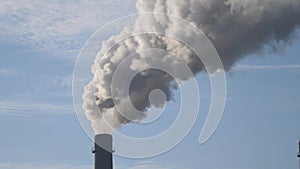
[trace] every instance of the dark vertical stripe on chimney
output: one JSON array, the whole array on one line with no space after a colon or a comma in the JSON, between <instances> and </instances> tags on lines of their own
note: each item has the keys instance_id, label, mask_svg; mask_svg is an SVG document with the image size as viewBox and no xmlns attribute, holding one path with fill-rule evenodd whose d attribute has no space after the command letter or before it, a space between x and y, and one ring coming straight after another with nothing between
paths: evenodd
<instances>
[{"instance_id":1,"label":"dark vertical stripe on chimney","mask_svg":"<svg viewBox=\"0 0 300 169\"><path fill-rule=\"evenodd\" d=\"M298 150L299 148L297 156L300 158L300 140L298 143Z\"/></svg>"},{"instance_id":2,"label":"dark vertical stripe on chimney","mask_svg":"<svg viewBox=\"0 0 300 169\"><path fill-rule=\"evenodd\" d=\"M95 157L94 162L95 164L94 169L113 169L113 164L112 151L113 153L112 146L112 136L108 134L101 134L95 136L95 148L93 152L95 154L94 157Z\"/></svg>"}]
</instances>

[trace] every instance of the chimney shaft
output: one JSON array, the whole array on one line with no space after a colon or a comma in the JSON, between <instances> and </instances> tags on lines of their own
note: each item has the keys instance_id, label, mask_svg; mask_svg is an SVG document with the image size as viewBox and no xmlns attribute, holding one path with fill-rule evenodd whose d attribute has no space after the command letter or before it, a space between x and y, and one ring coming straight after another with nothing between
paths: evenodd
<instances>
[{"instance_id":1,"label":"chimney shaft","mask_svg":"<svg viewBox=\"0 0 300 169\"><path fill-rule=\"evenodd\" d=\"M100 134L95 136L95 147L93 153L95 154L94 157L94 169L113 169L113 164L112 151L113 153L112 144L112 136L108 134Z\"/></svg>"},{"instance_id":2,"label":"chimney shaft","mask_svg":"<svg viewBox=\"0 0 300 169\"><path fill-rule=\"evenodd\" d=\"M300 140L298 143L298 150L299 148L297 156L298 157L300 158Z\"/></svg>"}]
</instances>

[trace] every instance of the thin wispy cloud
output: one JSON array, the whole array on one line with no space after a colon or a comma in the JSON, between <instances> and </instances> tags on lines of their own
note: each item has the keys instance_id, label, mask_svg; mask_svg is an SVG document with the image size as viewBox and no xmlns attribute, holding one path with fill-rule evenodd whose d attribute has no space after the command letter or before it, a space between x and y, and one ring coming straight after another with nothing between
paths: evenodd
<instances>
[{"instance_id":1,"label":"thin wispy cloud","mask_svg":"<svg viewBox=\"0 0 300 169\"><path fill-rule=\"evenodd\" d=\"M45 169L90 169L93 167L89 165L83 165L65 164L55 164L57 165L51 164L29 164L11 163L0 163L0 168L3 169L42 169L40 168Z\"/></svg>"},{"instance_id":2,"label":"thin wispy cloud","mask_svg":"<svg viewBox=\"0 0 300 169\"><path fill-rule=\"evenodd\" d=\"M114 19L125 14L132 14L135 10L135 0L118 0L112 1L108 0L96 1L78 0L62 1L50 1L30 0L25 2L16 0L9 1L5 1L0 4L0 28L1 30L0 37L12 37L9 39L14 39L21 43L28 44L33 47L28 51L45 50L49 52L63 52L72 53L73 51L78 52L90 35L100 27Z\"/></svg>"},{"instance_id":3,"label":"thin wispy cloud","mask_svg":"<svg viewBox=\"0 0 300 169\"><path fill-rule=\"evenodd\" d=\"M169 164L165 163L163 164L151 161L144 161L139 163L138 163L135 165L130 167L118 166L117 169L125 169L123 168L130 169L189 169L189 168L181 166L177 164Z\"/></svg>"},{"instance_id":4,"label":"thin wispy cloud","mask_svg":"<svg viewBox=\"0 0 300 169\"><path fill-rule=\"evenodd\" d=\"M1 100L0 103L0 115L16 116L23 117L36 114L65 114L74 113L74 109L72 104L61 104L47 103L27 102L17 102L9 100Z\"/></svg>"},{"instance_id":5,"label":"thin wispy cloud","mask_svg":"<svg viewBox=\"0 0 300 169\"><path fill-rule=\"evenodd\" d=\"M51 75L25 74L21 72L18 72L12 69L0 69L0 77L5 78L0 86L5 87L1 91L2 94L0 100L0 115L10 116L25 117L38 114L65 114L74 113L71 96L72 76L69 75L65 76Z\"/></svg>"},{"instance_id":6,"label":"thin wispy cloud","mask_svg":"<svg viewBox=\"0 0 300 169\"><path fill-rule=\"evenodd\" d=\"M148 164L150 165L144 164L145 165L140 165L130 168L127 169L174 169L176 168L173 167L175 166L167 165L152 165ZM178 169L180 168L177 167L176 169Z\"/></svg>"},{"instance_id":7,"label":"thin wispy cloud","mask_svg":"<svg viewBox=\"0 0 300 169\"><path fill-rule=\"evenodd\" d=\"M71 75L62 76L56 75L47 75L31 74L27 74L13 70L5 69L0 69L0 77L5 77L7 81L8 80L14 81L15 83L9 85L15 89L22 88L24 89L21 92L16 90L12 90L8 93L13 94L17 93L19 95L29 95L33 96L36 95L40 96L44 95L53 96L57 95L58 96L71 96L72 79ZM2 96L4 96L7 91L3 91Z\"/></svg>"},{"instance_id":8,"label":"thin wispy cloud","mask_svg":"<svg viewBox=\"0 0 300 169\"><path fill-rule=\"evenodd\" d=\"M12 70L6 69L0 69L0 76L14 76L18 74L18 73Z\"/></svg>"},{"instance_id":9,"label":"thin wispy cloud","mask_svg":"<svg viewBox=\"0 0 300 169\"><path fill-rule=\"evenodd\" d=\"M232 71L245 71L262 70L276 70L293 69L300 69L300 64L295 64L291 65L238 65L232 68Z\"/></svg>"}]
</instances>

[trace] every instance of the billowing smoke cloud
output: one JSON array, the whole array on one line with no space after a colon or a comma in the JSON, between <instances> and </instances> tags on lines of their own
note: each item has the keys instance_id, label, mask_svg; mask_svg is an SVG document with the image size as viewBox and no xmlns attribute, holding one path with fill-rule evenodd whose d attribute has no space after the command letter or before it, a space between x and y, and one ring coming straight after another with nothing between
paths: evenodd
<instances>
[{"instance_id":1,"label":"billowing smoke cloud","mask_svg":"<svg viewBox=\"0 0 300 169\"><path fill-rule=\"evenodd\" d=\"M115 104L120 105L122 109L126 110L126 102L123 103L122 93L116 100L116 103L112 100L111 86L113 75L120 63L130 54L135 53L136 57L132 58L128 64L130 71L139 72L137 76L132 81L129 89L130 100L133 106L143 113L133 115L133 119L139 120L147 116L147 109L151 106L148 98L151 91L157 88L165 92L167 102L172 99L172 91L177 88L174 78L179 81L184 81L190 78L179 74L173 78L168 73L154 69L147 70L140 72L148 64L158 62L168 65L174 65L183 60L195 74L205 69L198 57L196 57L193 51L180 42L164 35L152 34L137 35L119 43L120 37L126 33L133 33L137 30L144 29L154 30L163 29L166 34L173 32L181 33L186 39L193 38L189 33L189 29L185 29L184 25L169 24L167 18L163 18L157 17L154 25L150 28L143 27L144 23L151 21L144 18L137 17L134 25L126 28L118 35L113 36L102 44L102 48L95 60L92 70L94 77L92 81L85 87L85 91L83 96L84 102L83 107L89 120L91 121L96 134L103 133L111 133L103 119L116 128L131 121L124 117L115 109ZM212 42L219 54L225 70L229 70L238 60L252 53L257 52L266 47L273 49L291 40L300 24L300 0L138 0L137 5L138 13L153 12L166 13L174 15L187 20L202 30ZM142 53L143 49L154 48L165 50L174 55L166 55L162 57L156 57L150 54ZM111 44L118 44L105 55L101 54L108 49ZM155 103L155 107L160 107L166 103L162 101L161 103ZM213 68L207 71L215 71Z\"/></svg>"}]
</instances>

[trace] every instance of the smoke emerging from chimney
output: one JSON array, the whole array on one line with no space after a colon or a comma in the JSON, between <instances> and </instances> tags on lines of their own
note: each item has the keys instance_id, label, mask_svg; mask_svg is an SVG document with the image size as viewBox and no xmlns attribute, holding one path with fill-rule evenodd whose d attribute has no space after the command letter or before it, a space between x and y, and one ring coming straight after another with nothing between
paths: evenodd
<instances>
[{"instance_id":1,"label":"smoke emerging from chimney","mask_svg":"<svg viewBox=\"0 0 300 169\"><path fill-rule=\"evenodd\" d=\"M193 38L188 29L183 29L184 25L179 25L173 24L165 17L156 16L155 21L138 16L134 25L127 27L119 34L111 37L102 43L102 49L96 57L92 70L94 76L91 82L85 87L83 97L84 102L83 107L88 118L92 123L94 130L96 134L108 133L112 132L108 124L114 128L120 127L120 125L128 123L134 120L141 120L147 116L147 111L150 106L149 95L151 91L158 89L164 92L167 99L155 102L152 106L161 107L168 101L172 100L172 91L177 89L178 85L174 82L174 78L179 81L183 82L191 78L179 75L175 77L170 76L168 73L155 69L142 70L144 66L151 62L158 62L168 65L175 65L179 62L184 61L188 66L194 75L206 69L192 50L179 41L160 34L150 34L134 35L134 32L142 29L153 30L163 30L166 35L172 32L180 32L186 39ZM294 36L300 24L300 0L294 0L183 0L138 0L136 6L139 13L151 12L162 13L167 13L185 19L203 31L215 47L219 54L225 70L229 70L238 60L252 53L257 52L268 46L274 50L281 45L291 40ZM129 95L131 103L136 109L142 112L129 119L120 114L116 108L112 94L111 86L114 73L121 62L134 52L137 56L131 59L128 66L132 72L139 72L131 82L129 89ZM142 51L151 48L165 50L172 54L161 57L157 57L153 55L145 55ZM126 103L122 103L123 99L121 94L116 100L126 111ZM132 33L132 37L120 42L122 35ZM155 23L150 27L144 28L145 22L151 22ZM212 64L207 71L212 72L217 71ZM112 44L117 44L111 49L107 48Z\"/></svg>"}]
</instances>

